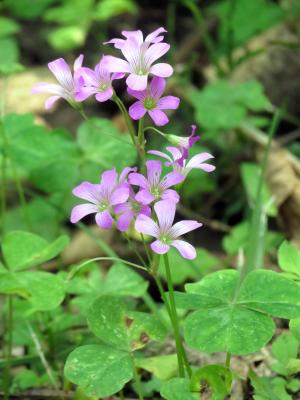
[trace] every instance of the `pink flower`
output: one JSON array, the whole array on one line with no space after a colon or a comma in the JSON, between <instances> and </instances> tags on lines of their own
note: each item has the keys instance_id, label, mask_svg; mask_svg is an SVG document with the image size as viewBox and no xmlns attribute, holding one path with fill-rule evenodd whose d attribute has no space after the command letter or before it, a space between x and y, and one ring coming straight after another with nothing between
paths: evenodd
<instances>
[{"instance_id":1,"label":"pink flower","mask_svg":"<svg viewBox=\"0 0 300 400\"><path fill-rule=\"evenodd\" d=\"M151 209L148 205L144 205L138 202L135 198L135 194L130 187L129 193L129 197L127 201L114 207L115 214L117 214L117 228L122 232L127 230L132 220L138 216L143 214L144 215L151 216Z\"/></svg>"},{"instance_id":2,"label":"pink flower","mask_svg":"<svg viewBox=\"0 0 300 400\"><path fill-rule=\"evenodd\" d=\"M89 182L84 182L77 186L72 192L75 196L88 201L90 203L86 203L75 206L72 210L70 219L73 224L77 222L87 215L94 213L96 214L95 219L97 224L103 229L111 229L113 222L112 214L114 206L121 204L127 201L129 194L129 189L122 183L120 184L118 180L118 176L115 169L105 171L102 175L100 184L93 184Z\"/></svg>"},{"instance_id":3,"label":"pink flower","mask_svg":"<svg viewBox=\"0 0 300 400\"><path fill-rule=\"evenodd\" d=\"M166 199L173 200L173 202L179 202L179 194L174 190L168 188L182 182L184 179L184 177L175 171L168 174L161 180L162 165L160 161L150 160L146 162L147 172L147 180L142 174L138 173L131 173L128 178L130 184L140 186L140 191L136 194L135 199L142 204L147 205L151 203L156 200L162 199Z\"/></svg>"},{"instance_id":4,"label":"pink flower","mask_svg":"<svg viewBox=\"0 0 300 400\"><path fill-rule=\"evenodd\" d=\"M197 128L195 124L190 127L192 128L192 132L190 136L189 137L185 137L169 134L165 135L169 141L177 146L182 154L182 157L178 161L180 165L183 165L183 161L187 159L190 148L201 138L195 133Z\"/></svg>"},{"instance_id":5,"label":"pink flower","mask_svg":"<svg viewBox=\"0 0 300 400\"><path fill-rule=\"evenodd\" d=\"M207 152L203 152L198 154L194 156L188 161L182 157L182 152L178 148L169 146L171 147L166 147L166 150L171 154L169 155L160 151L152 150L148 151L149 154L158 156L163 158L167 160L165 163L166 166L172 166L174 171L178 172L180 174L185 177L187 176L189 172L193 169L200 169L206 172L211 172L215 170L215 166L204 162L215 157Z\"/></svg>"},{"instance_id":6,"label":"pink flower","mask_svg":"<svg viewBox=\"0 0 300 400\"><path fill-rule=\"evenodd\" d=\"M165 89L166 83L165 79L158 77L154 77L151 82L150 88L142 91L135 91L128 87L128 93L138 99L138 101L131 105L129 109L129 114L133 120L137 120L141 119L147 112L157 126L163 126L169 122L167 115L161 110L170 109L177 109L179 105L180 100L178 97L170 96L161 97Z\"/></svg>"},{"instance_id":7,"label":"pink flower","mask_svg":"<svg viewBox=\"0 0 300 400\"><path fill-rule=\"evenodd\" d=\"M170 245L176 248L185 259L192 259L196 258L196 251L194 247L187 242L180 239L181 236L186 233L196 229L202 226L202 224L193 220L185 220L178 222L173 225L176 208L176 204L172 201L164 200L158 202L153 206L158 220L158 223L151 218L145 215L138 216L135 225L135 229L140 233L152 236L157 239L149 245L153 251L158 254L166 254L170 249Z\"/></svg>"},{"instance_id":8,"label":"pink flower","mask_svg":"<svg viewBox=\"0 0 300 400\"><path fill-rule=\"evenodd\" d=\"M51 84L46 82L42 82L36 85L32 89L32 94L41 93L50 93L54 95L48 98L45 103L45 109L50 109L58 99L62 98L69 102L74 107L76 102L75 95L77 90L81 82L80 71L82 64L84 55L80 55L74 62L74 71L73 75L66 61L62 58L57 59L49 63L48 66L50 70L58 81L58 84Z\"/></svg>"},{"instance_id":9,"label":"pink flower","mask_svg":"<svg viewBox=\"0 0 300 400\"><path fill-rule=\"evenodd\" d=\"M133 37L141 46L143 43L143 34L141 30L136 30L138 31L122 31L122 35L127 39L115 38L110 40L110 41L103 43L106 44L113 44L115 48L121 49L129 37ZM161 42L164 38L164 36L158 36L162 33L168 32L164 29L165 28L160 27L150 34L145 38L145 43L150 43L148 44Z\"/></svg>"},{"instance_id":10,"label":"pink flower","mask_svg":"<svg viewBox=\"0 0 300 400\"><path fill-rule=\"evenodd\" d=\"M124 74L117 73L111 74L105 66L105 55L96 66L94 70L85 67L81 68L80 74L83 79L82 84L78 88L75 98L79 102L86 100L89 96L94 95L97 101L102 102L109 100L113 95L112 81L115 79L119 79L124 77Z\"/></svg>"},{"instance_id":11,"label":"pink flower","mask_svg":"<svg viewBox=\"0 0 300 400\"><path fill-rule=\"evenodd\" d=\"M113 43L123 54L126 60L111 56L106 56L106 67L111 72L128 74L126 82L128 86L133 90L141 91L146 89L149 74L161 77L168 77L172 75L173 69L168 63L158 63L153 65L155 61L161 57L169 50L170 46L169 44L161 42L163 37L157 35L164 30L160 28L147 36L145 41L143 41L142 31L122 32L126 39L112 39L109 43Z\"/></svg>"}]
</instances>

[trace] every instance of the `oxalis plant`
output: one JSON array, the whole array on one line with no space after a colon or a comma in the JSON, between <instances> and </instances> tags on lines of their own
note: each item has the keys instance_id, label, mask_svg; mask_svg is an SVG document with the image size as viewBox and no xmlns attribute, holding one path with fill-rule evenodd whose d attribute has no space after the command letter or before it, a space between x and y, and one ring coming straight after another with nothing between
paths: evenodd
<instances>
[{"instance_id":1,"label":"oxalis plant","mask_svg":"<svg viewBox=\"0 0 300 400\"><path fill-rule=\"evenodd\" d=\"M94 69L83 66L83 54L76 58L72 72L65 60L61 58L49 63L49 68L57 80L57 84L40 83L33 88L34 93L51 93L45 105L47 110L62 97L95 128L93 120L88 118L83 107L84 101L93 95L98 102L113 101L122 113L133 145L139 157L139 166L129 166L118 172L114 167L102 173L99 182L83 182L73 189L73 195L84 201L72 208L70 220L75 224L92 213L99 228L106 230L115 227L135 251L139 263L121 259L115 254L86 261L74 267L65 280L68 285L97 261L111 260L114 264L108 274L114 274L116 290L112 287L89 305L85 315L92 335L86 343L74 349L67 357L64 369L66 379L78 386L80 391L94 399L115 395L124 400L123 388L130 381L140 400L145 398L146 386L140 374L141 369L154 373L160 377L159 387L162 398L170 400L198 400L209 387L210 399L223 399L230 395L233 379L238 377L231 369L231 356L248 354L259 350L271 340L276 327L273 317L288 319L300 317L300 288L296 281L274 271L263 269L262 257L257 257L255 243L260 240L265 218L264 210L259 206L255 208L250 229L251 242L244 262L239 269L227 269L209 274L198 282L185 284L185 292L174 291L171 273L182 265L171 264L168 254L174 247L182 258L190 261L196 258L196 249L183 238L186 233L200 229L203 223L193 220L182 220L175 222L176 208L179 203L182 185L187 183L190 170L197 169L210 173L216 168L209 163L214 157L206 151L190 157L190 150L199 139L194 124L189 137L166 134L159 129L170 121L164 110L176 110L181 102L177 96L164 95L166 80L173 72L172 65L157 61L167 53L170 47L164 40L165 29L159 28L145 37L141 31L123 31L123 38L115 38L108 41L122 57L103 55ZM122 282L124 266L140 270L156 283L164 305L163 309L154 306L144 292L143 281L129 274L142 290L138 294L145 302L144 310L150 309L152 313L135 310L135 303L122 285L118 285L118 276ZM4 247L8 272L2 272L19 281L19 291L9 291L19 294L23 286L28 298L31 287L31 273L22 270L52 258L57 254L57 249L51 252L44 242L46 256L33 263L20 264L18 260L12 262L9 246ZM174 366L174 355L146 357L143 348L155 354L156 342L165 340L171 325L173 334L176 362ZM224 360L222 364L200 366L190 361L192 352L198 351L207 353L224 352ZM165 152L147 148L145 132L160 134L168 143ZM133 102L128 110L114 89L114 81L126 78L127 91ZM163 267L167 283L167 292L164 287L158 271ZM269 144L276 128L273 122L269 137ZM261 193L261 184L258 184L257 197L258 206ZM267 154L267 150L260 178L262 183ZM143 243L143 252L137 245L133 238ZM120 136L120 146L129 146ZM59 293L54 303L60 303L62 299ZM145 122L150 120L155 124L145 126ZM35 304L37 309L43 309L40 304ZM34 302L34 294L29 297Z\"/></svg>"}]
</instances>

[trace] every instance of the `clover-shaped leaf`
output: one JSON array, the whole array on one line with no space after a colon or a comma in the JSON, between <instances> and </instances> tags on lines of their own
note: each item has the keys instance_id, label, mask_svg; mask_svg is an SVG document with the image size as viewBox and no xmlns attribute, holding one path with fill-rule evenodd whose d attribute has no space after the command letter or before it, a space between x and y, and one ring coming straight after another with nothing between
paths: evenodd
<instances>
[{"instance_id":1,"label":"clover-shaped leaf","mask_svg":"<svg viewBox=\"0 0 300 400\"><path fill-rule=\"evenodd\" d=\"M210 352L229 352L235 354L244 354L256 351L266 344L271 338L276 328L271 316L290 319L300 316L300 287L292 281L275 272L266 270L257 270L250 273L244 280L239 289L239 282L240 278L237 270L224 270L208 275L198 283L186 285L187 294L176 294L176 300L178 307L196 310L187 317L185 323L185 337L188 344L201 351Z\"/></svg>"}]
</instances>

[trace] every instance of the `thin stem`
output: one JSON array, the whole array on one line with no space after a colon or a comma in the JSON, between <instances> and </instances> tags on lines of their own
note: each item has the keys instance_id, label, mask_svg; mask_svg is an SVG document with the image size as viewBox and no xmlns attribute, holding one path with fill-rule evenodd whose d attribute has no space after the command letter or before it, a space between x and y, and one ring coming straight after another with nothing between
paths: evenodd
<instances>
[{"instance_id":1,"label":"thin stem","mask_svg":"<svg viewBox=\"0 0 300 400\"><path fill-rule=\"evenodd\" d=\"M101 133L101 134L111 137L109 138L113 137L113 139L118 141L122 143L127 145L136 147L134 142L132 145L131 143L124 140L116 136L112 136L111 134L104 132L106 131L101 130L99 126L98 126L88 117L83 109L79 109L79 112L83 119L90 124L93 128L98 129Z\"/></svg>"},{"instance_id":2,"label":"thin stem","mask_svg":"<svg viewBox=\"0 0 300 400\"><path fill-rule=\"evenodd\" d=\"M131 240L129 236L126 235L126 233L124 233L124 237L125 237L130 247L134 252L142 264L146 269L148 269L146 264L142 256L141 255L136 249Z\"/></svg>"},{"instance_id":3,"label":"thin stem","mask_svg":"<svg viewBox=\"0 0 300 400\"><path fill-rule=\"evenodd\" d=\"M141 269L147 271L148 269L142 266L125 260L117 257L97 257L88 260L79 265L73 270L70 272L67 278L69 280L70 280L82 269L87 265L95 261L114 261L121 262L127 265L132 266L138 269Z\"/></svg>"},{"instance_id":4,"label":"thin stem","mask_svg":"<svg viewBox=\"0 0 300 400\"><path fill-rule=\"evenodd\" d=\"M136 385L137 391L139 398L139 400L144 400L144 398L141 383L140 377L136 366L135 364L134 357L132 353L130 353L132 364L133 369L134 373L134 378Z\"/></svg>"},{"instance_id":5,"label":"thin stem","mask_svg":"<svg viewBox=\"0 0 300 400\"><path fill-rule=\"evenodd\" d=\"M6 204L6 158L5 154L3 154L1 162L1 210L0 214L1 228L0 230L2 235L5 233L5 224Z\"/></svg>"},{"instance_id":6,"label":"thin stem","mask_svg":"<svg viewBox=\"0 0 300 400\"><path fill-rule=\"evenodd\" d=\"M10 399L9 398L10 385L11 373L12 355L13 333L13 300L12 296L8 295L7 299L8 303L7 329L8 335L7 345L6 364L5 368L4 387L4 400Z\"/></svg>"},{"instance_id":7,"label":"thin stem","mask_svg":"<svg viewBox=\"0 0 300 400\"><path fill-rule=\"evenodd\" d=\"M26 324L31 337L36 349L36 350L48 376L51 383L56 391L59 391L59 388L58 384L55 379L52 369L45 356L40 342L30 323L27 320ZM61 395L57 397L61 398Z\"/></svg>"},{"instance_id":8,"label":"thin stem","mask_svg":"<svg viewBox=\"0 0 300 400\"><path fill-rule=\"evenodd\" d=\"M114 93L112 100L116 103L124 118L130 135L131 137L132 142L136 147L136 139L135 141L136 135L135 129L134 127L131 119L124 104L120 98Z\"/></svg>"},{"instance_id":9,"label":"thin stem","mask_svg":"<svg viewBox=\"0 0 300 400\"><path fill-rule=\"evenodd\" d=\"M232 353L227 352L226 357L225 366L230 369L231 354Z\"/></svg>"},{"instance_id":10,"label":"thin stem","mask_svg":"<svg viewBox=\"0 0 300 400\"><path fill-rule=\"evenodd\" d=\"M145 252L149 262L151 262L151 258L148 247L147 246L145 238L143 234L141 233L140 233L142 240Z\"/></svg>"},{"instance_id":11,"label":"thin stem","mask_svg":"<svg viewBox=\"0 0 300 400\"><path fill-rule=\"evenodd\" d=\"M158 129L154 127L150 126L146 127L142 130L145 132L149 130L152 130L159 134L165 138L166 138L166 137L165 133L164 133Z\"/></svg>"},{"instance_id":12,"label":"thin stem","mask_svg":"<svg viewBox=\"0 0 300 400\"><path fill-rule=\"evenodd\" d=\"M185 376L184 371L184 360L182 354L182 350L180 334L179 325L176 309L174 294L173 284L172 281L170 268L169 263L168 256L166 253L164 256L164 261L168 286L170 303L170 312L172 316L173 327L174 331L176 345L178 362L179 372L180 377L184 377Z\"/></svg>"}]
</instances>

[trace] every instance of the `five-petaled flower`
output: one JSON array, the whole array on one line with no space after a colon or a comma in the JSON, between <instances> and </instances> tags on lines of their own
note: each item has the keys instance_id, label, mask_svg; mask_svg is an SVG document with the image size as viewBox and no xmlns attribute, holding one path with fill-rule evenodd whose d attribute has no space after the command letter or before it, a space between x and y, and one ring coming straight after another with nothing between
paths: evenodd
<instances>
[{"instance_id":1,"label":"five-petaled flower","mask_svg":"<svg viewBox=\"0 0 300 400\"><path fill-rule=\"evenodd\" d=\"M76 94L75 99L80 102L86 100L89 96L94 95L97 101L102 102L109 100L113 95L112 81L116 79L120 79L124 77L124 73L115 73L111 74L105 66L105 56L103 56L98 64L96 65L94 70L86 67L82 67L80 73L83 80L79 86Z\"/></svg>"},{"instance_id":2,"label":"five-petaled flower","mask_svg":"<svg viewBox=\"0 0 300 400\"><path fill-rule=\"evenodd\" d=\"M139 173L131 173L128 178L130 184L140 186L140 191L136 194L135 199L142 204L147 205L151 203L156 200L165 199L169 199L174 201L172 202L179 202L179 196L177 192L169 187L180 183L184 180L184 176L179 173L175 171L169 173L161 179L162 165L160 161L150 160L146 162L147 172L147 178L143 175Z\"/></svg>"},{"instance_id":3,"label":"five-petaled flower","mask_svg":"<svg viewBox=\"0 0 300 400\"><path fill-rule=\"evenodd\" d=\"M143 35L141 31L123 32L126 39L113 39L109 43L114 43L116 47L120 49L126 60L112 56L106 56L105 59L107 69L111 72L128 74L126 82L129 88L133 90L141 91L146 89L149 74L160 77L168 77L172 75L173 69L168 63L160 63L154 64L156 60L163 56L169 50L170 45L161 41L162 36L158 36L162 31L163 27L159 29L147 36L145 42L143 39Z\"/></svg>"},{"instance_id":4,"label":"five-petaled flower","mask_svg":"<svg viewBox=\"0 0 300 400\"><path fill-rule=\"evenodd\" d=\"M62 58L57 59L49 63L48 66L50 70L58 81L58 84L54 84L45 82L42 82L32 87L32 94L41 93L49 93L54 95L47 99L45 103L45 107L47 110L51 108L58 99L62 98L69 102L73 107L76 105L76 101L75 96L82 82L80 71L82 66L83 59L84 55L80 55L75 61L73 66L74 71L73 75L66 61Z\"/></svg>"},{"instance_id":5,"label":"five-petaled flower","mask_svg":"<svg viewBox=\"0 0 300 400\"><path fill-rule=\"evenodd\" d=\"M167 200L163 200L155 203L154 208L158 222L155 221L151 218L145 215L138 215L135 225L135 229L140 233L152 236L157 239L149 245L153 251L158 254L166 254L170 249L170 245L176 248L185 259L192 259L196 258L196 250L192 245L185 241L180 239L181 236L186 233L196 229L202 226L202 224L194 220L183 220L172 225L175 217L176 205L173 201Z\"/></svg>"},{"instance_id":6,"label":"five-petaled flower","mask_svg":"<svg viewBox=\"0 0 300 400\"><path fill-rule=\"evenodd\" d=\"M182 157L184 156L179 149L175 147L166 147L166 150L171 154L169 155L161 151L153 150L148 151L149 154L158 156L163 158L167 160L165 163L166 166L172 166L174 171L176 171L186 178L189 172L193 169L200 169L206 172L211 172L215 170L215 166L204 162L210 159L214 158L214 156L207 152L203 152L195 155L188 161Z\"/></svg>"},{"instance_id":7,"label":"five-petaled flower","mask_svg":"<svg viewBox=\"0 0 300 400\"><path fill-rule=\"evenodd\" d=\"M113 213L113 207L119 204L126 202L129 196L129 189L126 184L122 183L120 184L118 180L118 175L115 169L105 171L102 175L100 184L93 184L89 182L84 182L74 188L73 193L75 196L88 201L88 203L78 205L73 208L71 214L71 222L75 223L87 215L94 213L96 214L95 218L97 225L104 229L111 229L113 222L113 218L111 214Z\"/></svg>"},{"instance_id":8,"label":"five-petaled flower","mask_svg":"<svg viewBox=\"0 0 300 400\"><path fill-rule=\"evenodd\" d=\"M161 110L173 109L177 109L181 100L177 97L173 96L167 96L161 97L165 89L166 83L165 79L158 77L153 77L153 78L148 88L142 91L137 91L130 88L127 89L129 94L138 99L138 101L131 105L129 109L129 114L132 119L137 120L141 119L147 112L157 126L163 126L169 122L167 115Z\"/></svg>"}]
</instances>

